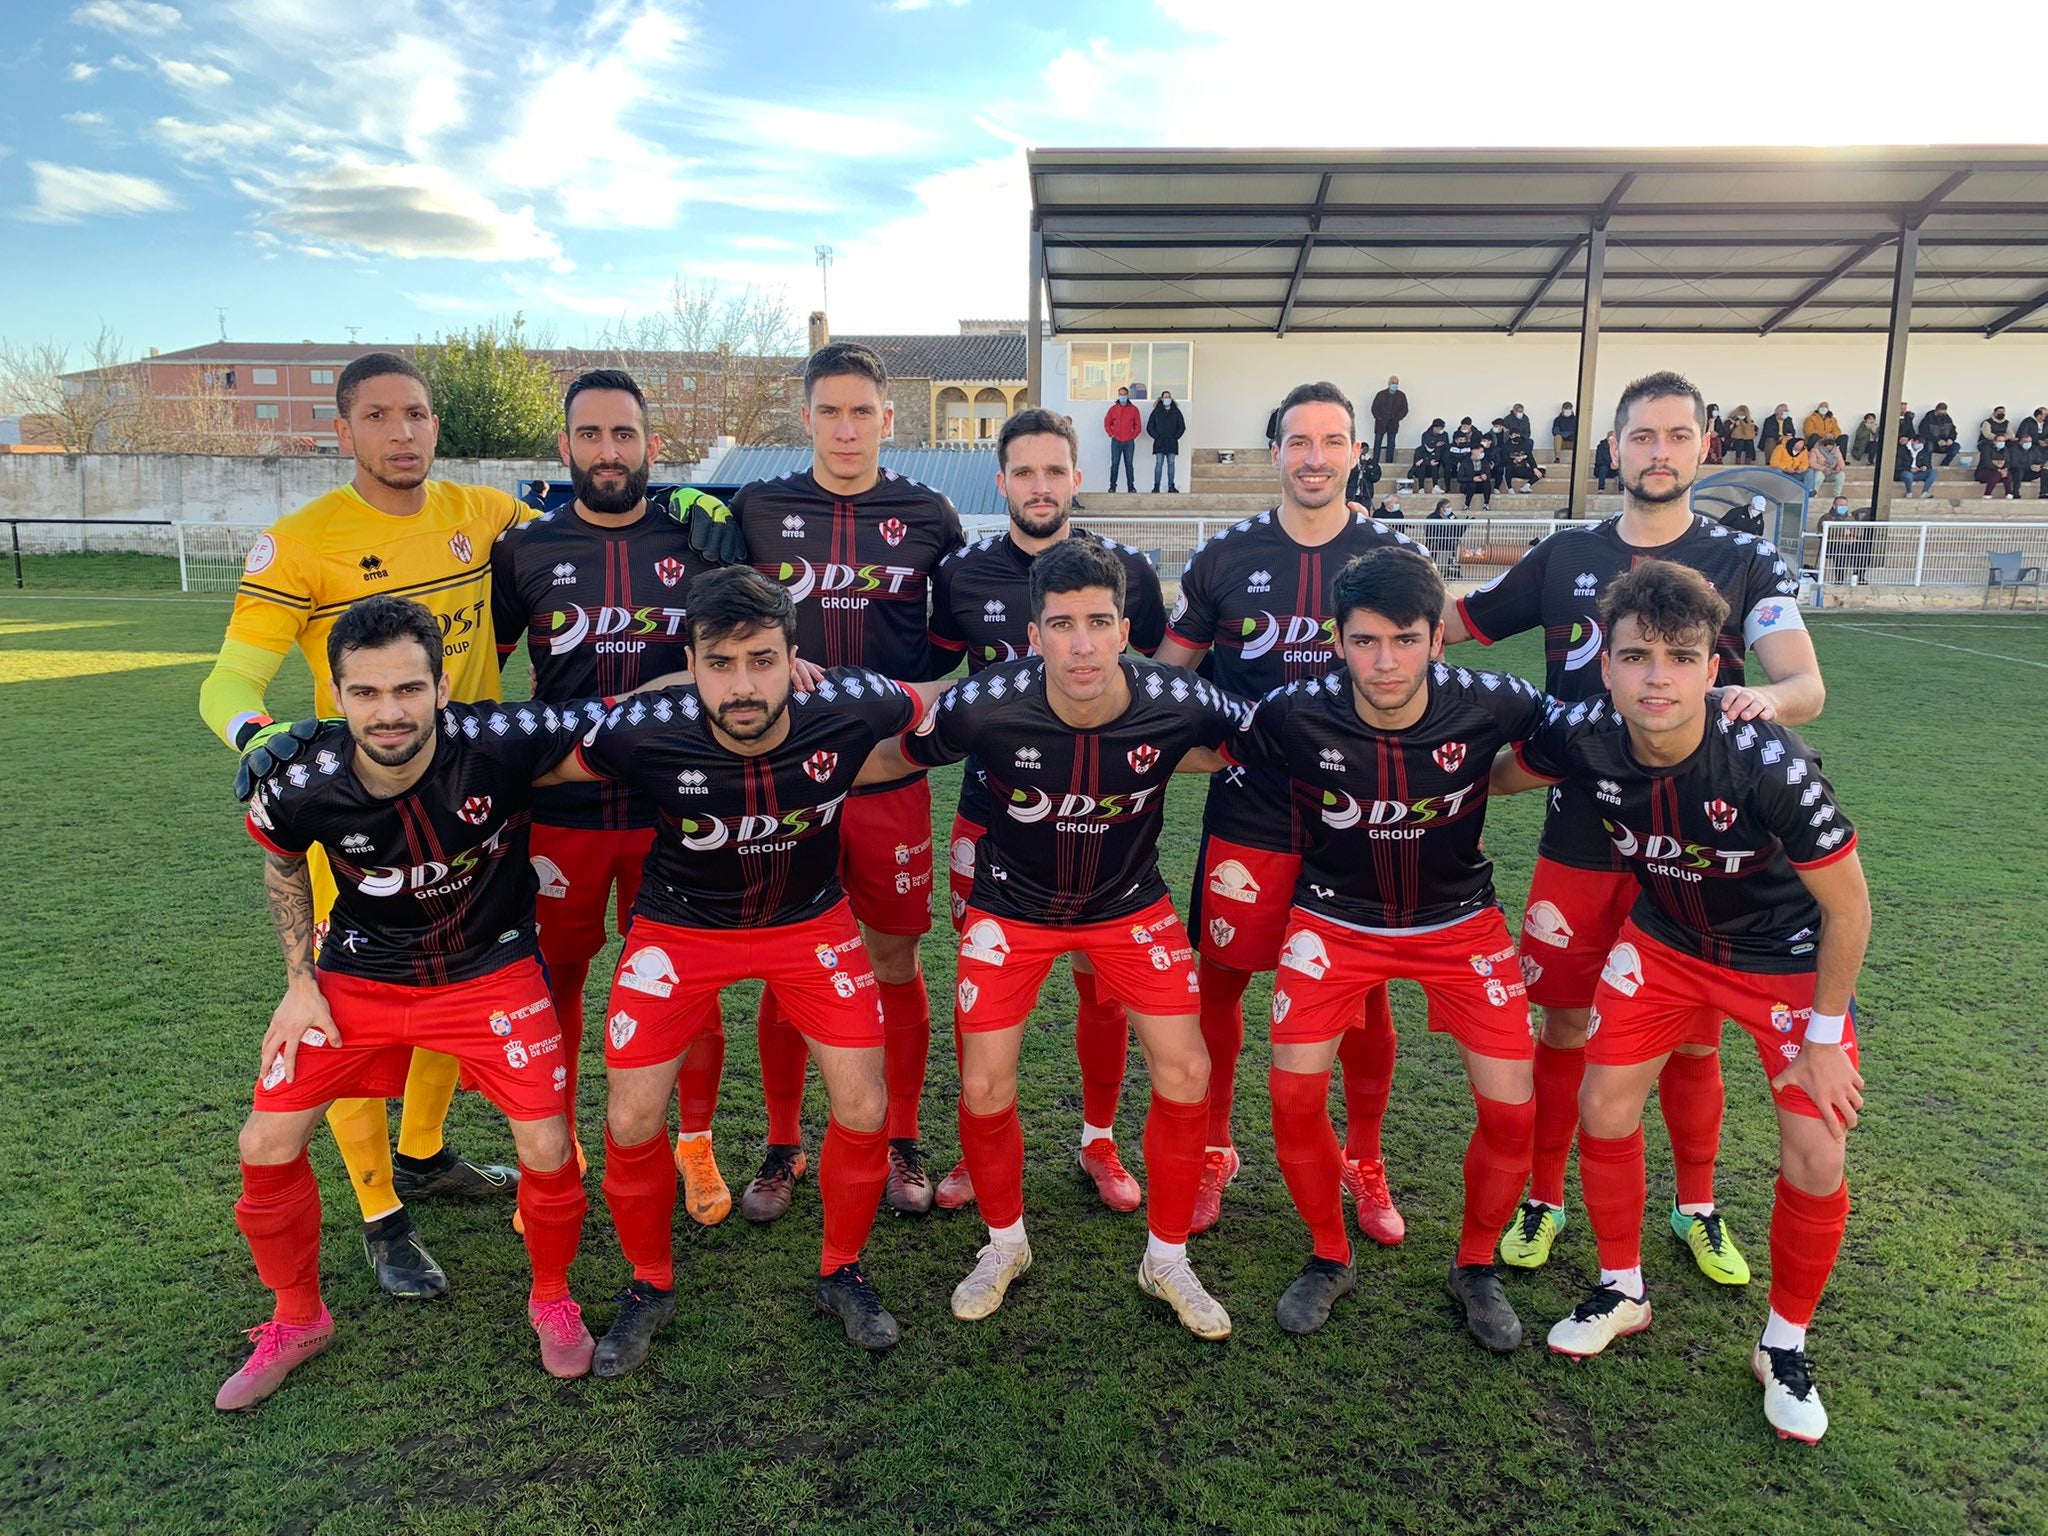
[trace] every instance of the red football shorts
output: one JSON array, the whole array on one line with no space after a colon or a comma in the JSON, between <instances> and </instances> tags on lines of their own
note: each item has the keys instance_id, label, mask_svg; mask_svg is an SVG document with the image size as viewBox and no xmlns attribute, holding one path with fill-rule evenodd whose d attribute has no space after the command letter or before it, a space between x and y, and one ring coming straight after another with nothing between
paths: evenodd
<instances>
[{"instance_id":1,"label":"red football shorts","mask_svg":"<svg viewBox=\"0 0 2048 1536\"><path fill-rule=\"evenodd\" d=\"M1135 915L1097 922L1051 925L990 916L970 906L965 914L957 969L956 1028L965 1033L993 1032L1017 1026L1025 1021L1055 960L1063 954L1087 955L1097 973L1099 985L1133 1014L1168 1017L1191 1016L1198 1011L1199 987L1192 946L1168 896Z\"/></svg>"},{"instance_id":2,"label":"red football shorts","mask_svg":"<svg viewBox=\"0 0 2048 1536\"><path fill-rule=\"evenodd\" d=\"M1534 1050L1526 995L1515 950L1501 910L1493 907L1451 926L1422 933L1365 933L1296 907L1274 982L1271 1037L1276 1044L1307 1044L1331 1040L1359 1022L1364 998L1369 989L1395 979L1415 980L1426 994L1429 1031L1445 1033L1479 1056L1510 1060L1530 1060Z\"/></svg>"},{"instance_id":3,"label":"red football shorts","mask_svg":"<svg viewBox=\"0 0 2048 1536\"><path fill-rule=\"evenodd\" d=\"M655 829L651 828L618 830L556 827L535 822L531 829L530 855L539 885L537 907L542 955L551 967L564 963L585 963L603 947L607 936L607 906L611 906L613 928L622 935L626 931ZM608 901L616 888L616 901Z\"/></svg>"},{"instance_id":4,"label":"red football shorts","mask_svg":"<svg viewBox=\"0 0 2048 1536\"><path fill-rule=\"evenodd\" d=\"M987 829L968 820L956 813L949 838L949 859L948 863L951 923L956 934L961 930L965 913L971 898L975 873L977 844Z\"/></svg>"},{"instance_id":5,"label":"red football shorts","mask_svg":"<svg viewBox=\"0 0 2048 1536\"><path fill-rule=\"evenodd\" d=\"M1271 971L1277 966L1288 927L1294 893L1302 862L1298 854L1254 849L1205 833L1201 841L1191 903L1201 958L1247 972Z\"/></svg>"},{"instance_id":6,"label":"red football shorts","mask_svg":"<svg viewBox=\"0 0 2048 1536\"><path fill-rule=\"evenodd\" d=\"M284 1082L281 1060L272 1064L257 1085L253 1106L261 1112L313 1109L341 1098L401 1097L415 1047L452 1055L460 1065L464 1084L479 1091L513 1121L545 1120L564 1113L566 1072L559 1027L540 964L530 956L470 982L417 986L317 971L317 983L343 1043L338 1047L302 1042L291 1083Z\"/></svg>"},{"instance_id":7,"label":"red football shorts","mask_svg":"<svg viewBox=\"0 0 2048 1536\"><path fill-rule=\"evenodd\" d=\"M876 932L898 936L919 936L931 928L932 860L932 807L929 779L923 776L875 793L850 795L842 807L840 878L856 919Z\"/></svg>"},{"instance_id":8,"label":"red football shorts","mask_svg":"<svg viewBox=\"0 0 2048 1536\"><path fill-rule=\"evenodd\" d=\"M1624 924L1600 975L1587 1036L1588 1065L1632 1065L1660 1057L1687 1043L1719 1047L1724 1019L1732 1019L1751 1036L1767 1076L1774 1078L1798 1056L1811 1014L1817 975L1745 972L1719 966L1669 947L1630 922ZM1818 1118L1818 1108L1801 1088L1789 1087L1774 1096L1781 1108ZM1859 1060L1853 1017L1845 1026L1843 1043L1853 1064Z\"/></svg>"},{"instance_id":9,"label":"red football shorts","mask_svg":"<svg viewBox=\"0 0 2048 1536\"><path fill-rule=\"evenodd\" d=\"M1589 870L1566 865L1539 856L1532 878L1521 934L1522 969L1530 1002L1542 1007L1581 1008L1591 1005L1604 961L1639 893L1640 887L1631 872Z\"/></svg>"},{"instance_id":10,"label":"red football shorts","mask_svg":"<svg viewBox=\"0 0 2048 1536\"><path fill-rule=\"evenodd\" d=\"M676 1060L716 1014L719 989L751 977L771 986L784 1012L805 1037L824 1045L859 1049L883 1045L879 993L857 924L843 900L821 915L801 923L754 929L704 929L662 924L637 915L631 923L606 1006L606 1065L618 1068L653 1066Z\"/></svg>"}]
</instances>

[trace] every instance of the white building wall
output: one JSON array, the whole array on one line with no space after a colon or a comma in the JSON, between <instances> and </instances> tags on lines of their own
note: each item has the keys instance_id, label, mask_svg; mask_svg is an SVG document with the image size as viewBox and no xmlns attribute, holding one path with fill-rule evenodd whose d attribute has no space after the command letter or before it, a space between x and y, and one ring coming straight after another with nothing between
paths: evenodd
<instances>
[{"instance_id":1,"label":"white building wall","mask_svg":"<svg viewBox=\"0 0 2048 1536\"><path fill-rule=\"evenodd\" d=\"M1432 416L1472 416L1483 427L1518 401L1525 404L1541 445L1560 403L1575 393L1578 360L1576 336L1389 334L1365 336L1158 336L1133 331L1119 340L1183 340L1192 342L1192 383L1180 400L1189 425L1183 456L1196 449L1263 445L1266 416L1289 388L1307 380L1332 379L1352 396L1369 437L1368 402L1390 374L1399 375L1412 407L1399 439L1404 457ZM1884 337L1702 336L1673 333L1602 335L1594 407L1606 417L1628 381L1663 367L1681 371L1725 411L1746 403L1759 419L1784 400L1798 419L1825 399L1848 430L1881 403ZM1918 336L1910 346L1905 395L1915 414L1944 399L1966 435L1997 404L2015 418L2048 401L2048 336L2010 334L1991 339L1973 336ZM1101 425L1107 402L1068 402L1067 339L1045 340L1044 406L1072 416L1081 437L1084 486L1106 487L1109 446ZM1137 451L1140 479L1149 486L1149 444L1141 437Z\"/></svg>"}]
</instances>

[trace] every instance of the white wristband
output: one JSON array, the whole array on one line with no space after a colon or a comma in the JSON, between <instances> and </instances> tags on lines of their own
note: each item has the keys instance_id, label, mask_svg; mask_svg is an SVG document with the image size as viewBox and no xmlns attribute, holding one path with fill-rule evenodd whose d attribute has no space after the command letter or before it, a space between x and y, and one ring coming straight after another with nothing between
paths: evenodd
<instances>
[{"instance_id":1,"label":"white wristband","mask_svg":"<svg viewBox=\"0 0 2048 1536\"><path fill-rule=\"evenodd\" d=\"M1811 1044L1839 1044L1843 1038L1847 1014L1828 1015L1814 1011L1804 1034L1804 1041Z\"/></svg>"}]
</instances>

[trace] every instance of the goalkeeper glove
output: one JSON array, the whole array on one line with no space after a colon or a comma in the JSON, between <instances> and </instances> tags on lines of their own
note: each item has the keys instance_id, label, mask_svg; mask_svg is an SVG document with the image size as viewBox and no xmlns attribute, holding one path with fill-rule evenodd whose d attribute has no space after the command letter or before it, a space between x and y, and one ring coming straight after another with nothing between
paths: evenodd
<instances>
[{"instance_id":1,"label":"goalkeeper glove","mask_svg":"<svg viewBox=\"0 0 2048 1536\"><path fill-rule=\"evenodd\" d=\"M235 782L236 799L245 802L251 799L259 783L301 756L306 746L322 729L323 723L315 718L296 722L263 722L241 743L242 755Z\"/></svg>"},{"instance_id":2,"label":"goalkeeper glove","mask_svg":"<svg viewBox=\"0 0 2048 1536\"><path fill-rule=\"evenodd\" d=\"M676 488L671 494L669 508L670 517L687 527L692 548L702 558L715 565L747 564L750 557L743 532L729 507L717 497L699 489L685 486Z\"/></svg>"}]
</instances>

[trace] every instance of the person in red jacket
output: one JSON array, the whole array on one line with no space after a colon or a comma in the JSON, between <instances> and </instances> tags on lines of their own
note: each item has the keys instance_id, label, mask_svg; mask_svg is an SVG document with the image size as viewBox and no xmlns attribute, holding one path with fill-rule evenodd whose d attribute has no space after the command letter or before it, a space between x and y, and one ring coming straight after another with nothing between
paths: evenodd
<instances>
[{"instance_id":1,"label":"person in red jacket","mask_svg":"<svg viewBox=\"0 0 2048 1536\"><path fill-rule=\"evenodd\" d=\"M1141 431L1141 414L1131 402L1128 388L1119 388L1116 402L1106 411L1104 427L1111 441L1109 489L1113 494L1116 490L1118 469L1121 465L1128 492L1135 493L1134 458L1134 444Z\"/></svg>"}]
</instances>

